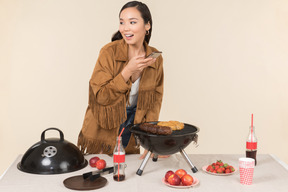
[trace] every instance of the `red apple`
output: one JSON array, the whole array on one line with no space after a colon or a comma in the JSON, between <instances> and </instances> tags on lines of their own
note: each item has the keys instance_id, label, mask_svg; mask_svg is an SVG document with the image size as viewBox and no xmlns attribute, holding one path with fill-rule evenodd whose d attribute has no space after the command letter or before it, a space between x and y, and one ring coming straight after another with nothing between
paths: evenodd
<instances>
[{"instance_id":1,"label":"red apple","mask_svg":"<svg viewBox=\"0 0 288 192\"><path fill-rule=\"evenodd\" d=\"M180 185L181 181L181 180L178 175L174 174L173 174L169 176L168 179L168 183L171 185Z\"/></svg>"},{"instance_id":2,"label":"red apple","mask_svg":"<svg viewBox=\"0 0 288 192\"><path fill-rule=\"evenodd\" d=\"M166 172L165 177L165 181L168 181L169 176L173 174L174 174L174 172L170 170Z\"/></svg>"},{"instance_id":3,"label":"red apple","mask_svg":"<svg viewBox=\"0 0 288 192\"><path fill-rule=\"evenodd\" d=\"M183 169L179 169L174 173L178 175L181 180L182 176L186 175L188 173Z\"/></svg>"},{"instance_id":4,"label":"red apple","mask_svg":"<svg viewBox=\"0 0 288 192\"><path fill-rule=\"evenodd\" d=\"M97 161L96 164L96 168L100 170L105 168L106 166L106 161L103 159L101 159Z\"/></svg>"},{"instance_id":5,"label":"red apple","mask_svg":"<svg viewBox=\"0 0 288 192\"><path fill-rule=\"evenodd\" d=\"M96 164L97 162L100 158L96 156L94 157L92 157L89 161L89 165L92 167L96 167Z\"/></svg>"},{"instance_id":6,"label":"red apple","mask_svg":"<svg viewBox=\"0 0 288 192\"><path fill-rule=\"evenodd\" d=\"M192 185L192 184L194 180L192 176L188 174L187 174L183 176L182 176L181 180L182 184L186 186L191 185Z\"/></svg>"}]
</instances>

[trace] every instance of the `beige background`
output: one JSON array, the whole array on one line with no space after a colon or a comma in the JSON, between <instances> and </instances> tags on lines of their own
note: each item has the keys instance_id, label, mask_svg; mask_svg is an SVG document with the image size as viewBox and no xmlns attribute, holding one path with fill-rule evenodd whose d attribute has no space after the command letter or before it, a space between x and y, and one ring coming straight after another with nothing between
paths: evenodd
<instances>
[{"instance_id":1,"label":"beige background","mask_svg":"<svg viewBox=\"0 0 288 192\"><path fill-rule=\"evenodd\" d=\"M165 92L160 120L177 120L196 125L200 128L198 147L191 145L185 150L189 153L220 153L245 154L245 141L249 129L251 113L254 113L254 122L258 139L258 153L273 153L288 164L287 148L288 144L288 76L288 0L282 0L179 0L175 1L157 0L145 0L151 11L154 23L151 45L163 51L165 70ZM0 81L1 85L0 106L0 174L11 164L18 154L23 154L30 146L39 141L42 131L50 126L60 128L64 133L65 139L76 144L78 134L81 128L88 100L88 83L101 47L110 41L111 35L118 30L118 15L120 8L128 1L118 0L48 0L0 0ZM53 130L46 137L59 136Z\"/></svg>"}]
</instances>

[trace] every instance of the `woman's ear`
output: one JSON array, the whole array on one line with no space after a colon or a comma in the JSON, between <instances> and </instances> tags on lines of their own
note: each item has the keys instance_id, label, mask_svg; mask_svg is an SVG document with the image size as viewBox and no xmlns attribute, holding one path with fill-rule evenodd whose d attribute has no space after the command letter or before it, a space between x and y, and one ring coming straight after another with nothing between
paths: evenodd
<instances>
[{"instance_id":1,"label":"woman's ear","mask_svg":"<svg viewBox=\"0 0 288 192\"><path fill-rule=\"evenodd\" d=\"M147 24L145 24L145 29L146 31L150 30L151 26L149 20Z\"/></svg>"}]
</instances>

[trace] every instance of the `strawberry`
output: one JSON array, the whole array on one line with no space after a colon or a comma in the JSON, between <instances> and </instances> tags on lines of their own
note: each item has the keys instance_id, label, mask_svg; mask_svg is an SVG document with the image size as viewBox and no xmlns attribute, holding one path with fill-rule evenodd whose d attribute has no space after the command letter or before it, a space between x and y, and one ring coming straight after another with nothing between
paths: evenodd
<instances>
[{"instance_id":1,"label":"strawberry","mask_svg":"<svg viewBox=\"0 0 288 192\"><path fill-rule=\"evenodd\" d=\"M223 168L227 168L229 166L226 162L223 166L225 167Z\"/></svg>"},{"instance_id":2,"label":"strawberry","mask_svg":"<svg viewBox=\"0 0 288 192\"><path fill-rule=\"evenodd\" d=\"M223 166L224 164L221 160L217 160L216 164L220 166Z\"/></svg>"},{"instance_id":3,"label":"strawberry","mask_svg":"<svg viewBox=\"0 0 288 192\"><path fill-rule=\"evenodd\" d=\"M224 172L224 168L220 167L222 168L218 168L217 171L217 173L223 173Z\"/></svg>"},{"instance_id":4,"label":"strawberry","mask_svg":"<svg viewBox=\"0 0 288 192\"><path fill-rule=\"evenodd\" d=\"M225 173L231 173L231 170L229 169L225 169Z\"/></svg>"},{"instance_id":5,"label":"strawberry","mask_svg":"<svg viewBox=\"0 0 288 192\"><path fill-rule=\"evenodd\" d=\"M209 172L213 172L215 170L212 166L209 170Z\"/></svg>"},{"instance_id":6,"label":"strawberry","mask_svg":"<svg viewBox=\"0 0 288 192\"><path fill-rule=\"evenodd\" d=\"M233 166L230 167L231 172L234 172L235 170Z\"/></svg>"},{"instance_id":7,"label":"strawberry","mask_svg":"<svg viewBox=\"0 0 288 192\"><path fill-rule=\"evenodd\" d=\"M206 169L206 171L210 171L208 170L213 169L212 165L209 165Z\"/></svg>"}]
</instances>

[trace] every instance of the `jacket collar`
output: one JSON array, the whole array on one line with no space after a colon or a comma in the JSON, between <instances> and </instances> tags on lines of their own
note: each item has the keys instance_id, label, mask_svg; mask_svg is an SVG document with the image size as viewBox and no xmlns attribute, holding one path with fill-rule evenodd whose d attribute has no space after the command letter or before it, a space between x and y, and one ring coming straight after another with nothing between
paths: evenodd
<instances>
[{"instance_id":1,"label":"jacket collar","mask_svg":"<svg viewBox=\"0 0 288 192\"><path fill-rule=\"evenodd\" d=\"M124 62L128 61L128 45L125 41L124 39L121 39L117 45L117 49L116 49L117 51L115 53L115 59L118 61L124 61ZM146 56L147 56L152 53L152 50L150 46L145 42L144 41L144 45L146 52ZM155 67L155 62L149 66L155 68L156 66Z\"/></svg>"}]
</instances>

